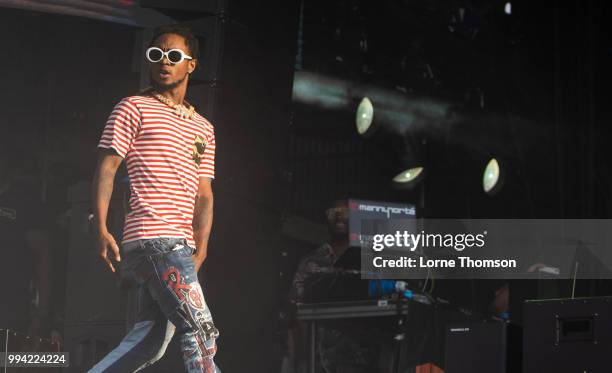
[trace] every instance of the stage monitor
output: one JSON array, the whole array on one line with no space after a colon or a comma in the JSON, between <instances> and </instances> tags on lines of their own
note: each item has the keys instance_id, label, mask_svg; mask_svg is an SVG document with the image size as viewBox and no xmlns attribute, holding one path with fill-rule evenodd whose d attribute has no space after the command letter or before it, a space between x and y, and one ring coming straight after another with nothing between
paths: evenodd
<instances>
[{"instance_id":1,"label":"stage monitor","mask_svg":"<svg viewBox=\"0 0 612 373\"><path fill-rule=\"evenodd\" d=\"M364 248L371 248L374 234L394 234L399 231L417 232L417 227L416 210L415 205L411 204L351 199L349 201L349 244L351 247Z\"/></svg>"}]
</instances>

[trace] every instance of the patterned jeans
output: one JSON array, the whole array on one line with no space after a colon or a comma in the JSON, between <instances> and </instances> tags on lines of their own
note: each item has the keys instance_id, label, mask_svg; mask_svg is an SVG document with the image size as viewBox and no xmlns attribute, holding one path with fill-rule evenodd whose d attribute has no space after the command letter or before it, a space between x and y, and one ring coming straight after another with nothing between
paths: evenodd
<instances>
[{"instance_id":1,"label":"patterned jeans","mask_svg":"<svg viewBox=\"0 0 612 373\"><path fill-rule=\"evenodd\" d=\"M213 360L217 348L215 341L219 334L212 321L212 317L203 295L191 256L194 251L183 238L159 238L127 242L122 249L122 260L123 276L137 283L136 321L133 328L123 339L120 344L91 369L91 373L104 372L117 373L136 372L152 364L163 356L167 346L174 334L178 336L186 371L190 373L220 373Z\"/></svg>"}]
</instances>

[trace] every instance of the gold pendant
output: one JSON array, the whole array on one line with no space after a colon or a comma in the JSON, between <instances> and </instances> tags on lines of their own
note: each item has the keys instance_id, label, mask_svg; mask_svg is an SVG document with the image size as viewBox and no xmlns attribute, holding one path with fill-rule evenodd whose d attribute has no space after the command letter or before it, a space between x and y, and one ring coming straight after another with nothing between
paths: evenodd
<instances>
[{"instance_id":1,"label":"gold pendant","mask_svg":"<svg viewBox=\"0 0 612 373\"><path fill-rule=\"evenodd\" d=\"M175 108L175 113L182 119L191 119L193 115L193 110L192 108L188 109L183 105L176 105Z\"/></svg>"}]
</instances>

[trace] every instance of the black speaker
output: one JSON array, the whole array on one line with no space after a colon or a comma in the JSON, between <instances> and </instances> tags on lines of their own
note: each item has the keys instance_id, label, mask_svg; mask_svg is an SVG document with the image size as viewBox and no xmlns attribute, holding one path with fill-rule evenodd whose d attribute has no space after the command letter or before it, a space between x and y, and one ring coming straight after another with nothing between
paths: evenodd
<instances>
[{"instance_id":1,"label":"black speaker","mask_svg":"<svg viewBox=\"0 0 612 373\"><path fill-rule=\"evenodd\" d=\"M608 373L612 371L612 297L542 300L526 301L524 305L524 373L532 373L552 372L559 373Z\"/></svg>"},{"instance_id":2,"label":"black speaker","mask_svg":"<svg viewBox=\"0 0 612 373\"><path fill-rule=\"evenodd\" d=\"M445 366L445 373L519 373L521 369L521 330L518 326L504 322L462 322L448 325L446 331Z\"/></svg>"}]
</instances>

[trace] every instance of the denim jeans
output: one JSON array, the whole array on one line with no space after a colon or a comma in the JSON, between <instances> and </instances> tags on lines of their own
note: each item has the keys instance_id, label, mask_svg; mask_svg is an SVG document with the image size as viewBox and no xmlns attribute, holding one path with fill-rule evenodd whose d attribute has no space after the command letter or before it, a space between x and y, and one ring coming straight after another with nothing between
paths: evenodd
<instances>
[{"instance_id":1,"label":"denim jeans","mask_svg":"<svg viewBox=\"0 0 612 373\"><path fill-rule=\"evenodd\" d=\"M122 263L123 277L131 281L137 286L136 321L133 328L123 339L120 344L91 369L91 373L104 372L119 373L136 372L152 364L163 356L167 346L174 334L178 336L186 371L190 373L220 373L213 360L217 348L216 339L219 334L212 321L212 317L199 284L192 257L194 249L188 246L186 240L181 238L159 238L128 242L122 248Z\"/></svg>"}]
</instances>

